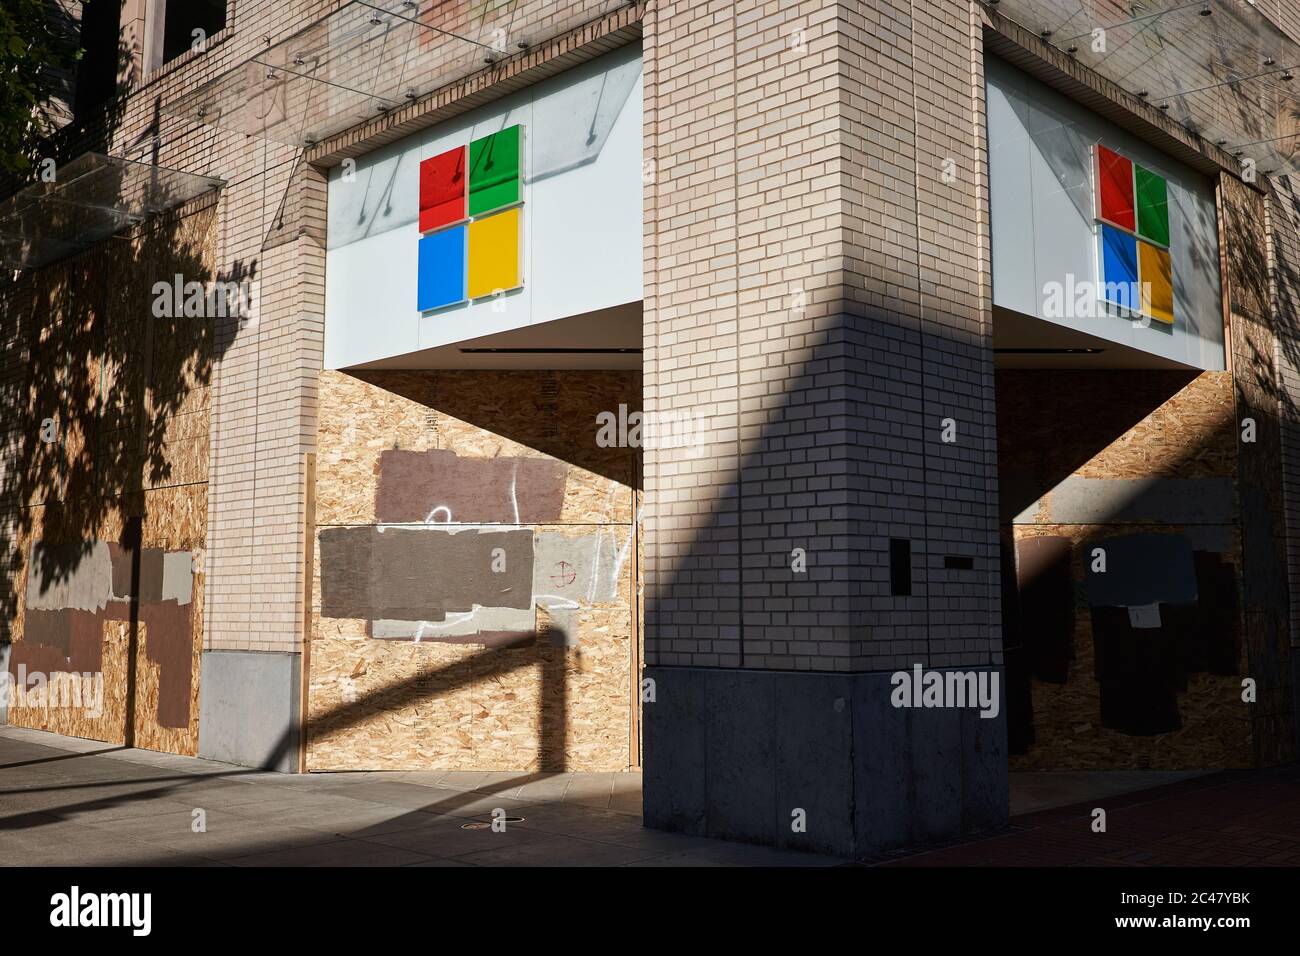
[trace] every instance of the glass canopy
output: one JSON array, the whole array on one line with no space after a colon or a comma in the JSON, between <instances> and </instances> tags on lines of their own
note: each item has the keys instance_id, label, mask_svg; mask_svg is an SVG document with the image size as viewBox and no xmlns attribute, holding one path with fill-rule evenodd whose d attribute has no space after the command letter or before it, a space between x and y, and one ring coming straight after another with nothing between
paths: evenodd
<instances>
[{"instance_id":1,"label":"glass canopy","mask_svg":"<svg viewBox=\"0 0 1300 956\"><path fill-rule=\"evenodd\" d=\"M309 146L467 75L519 50L544 42L627 5L625 0L478 0L355 0L162 108L169 114L295 146Z\"/></svg>"},{"instance_id":2,"label":"glass canopy","mask_svg":"<svg viewBox=\"0 0 1300 956\"><path fill-rule=\"evenodd\" d=\"M83 249L157 213L178 206L224 184L223 180L90 152L56 168L54 181L32 184L0 203L0 260L9 269L33 269Z\"/></svg>"},{"instance_id":3,"label":"glass canopy","mask_svg":"<svg viewBox=\"0 0 1300 956\"><path fill-rule=\"evenodd\" d=\"M1253 161L1260 173L1287 175L1300 169L1300 45L1290 39L1249 0L981 0L985 4L1161 110L1185 128L1242 159Z\"/></svg>"}]
</instances>

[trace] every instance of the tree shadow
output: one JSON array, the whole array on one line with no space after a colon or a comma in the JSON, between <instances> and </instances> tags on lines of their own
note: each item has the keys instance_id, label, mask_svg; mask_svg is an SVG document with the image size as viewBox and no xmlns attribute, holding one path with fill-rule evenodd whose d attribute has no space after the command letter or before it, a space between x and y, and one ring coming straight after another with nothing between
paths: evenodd
<instances>
[{"instance_id":1,"label":"tree shadow","mask_svg":"<svg viewBox=\"0 0 1300 956\"><path fill-rule=\"evenodd\" d=\"M24 190L27 213L11 223L9 250L34 264L0 278L0 573L0 645L21 640L28 589L42 593L72 580L100 541L132 550L126 741L131 742L140 591L141 533L154 492L206 485L212 373L250 318L244 305L212 291L214 283L240 285L257 279L258 259L233 261L226 270L216 271L218 190L196 196L158 162L159 109L134 142L149 147L144 163L94 163L93 175L84 175L86 153L112 154L126 109L128 90L56 132L41 147L53 164L53 182L42 182L38 166L30 184L9 179L0 194ZM202 290L189 311L169 293L164 308L155 285ZM118 66L126 62L130 49L119 42Z\"/></svg>"}]
</instances>

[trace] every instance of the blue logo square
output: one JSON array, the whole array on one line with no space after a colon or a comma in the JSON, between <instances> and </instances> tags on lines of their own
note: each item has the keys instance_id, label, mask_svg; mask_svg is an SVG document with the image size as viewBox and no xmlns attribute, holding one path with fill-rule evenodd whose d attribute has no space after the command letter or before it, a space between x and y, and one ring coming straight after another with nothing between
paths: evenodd
<instances>
[{"instance_id":1,"label":"blue logo square","mask_svg":"<svg viewBox=\"0 0 1300 956\"><path fill-rule=\"evenodd\" d=\"M462 224L419 238L417 303L419 311L424 312L466 301L466 266L467 226Z\"/></svg>"},{"instance_id":2,"label":"blue logo square","mask_svg":"<svg viewBox=\"0 0 1300 956\"><path fill-rule=\"evenodd\" d=\"M1132 235L1103 223L1101 227L1102 290L1100 298L1126 311L1136 313L1142 309L1138 284L1138 257L1136 240Z\"/></svg>"}]
</instances>

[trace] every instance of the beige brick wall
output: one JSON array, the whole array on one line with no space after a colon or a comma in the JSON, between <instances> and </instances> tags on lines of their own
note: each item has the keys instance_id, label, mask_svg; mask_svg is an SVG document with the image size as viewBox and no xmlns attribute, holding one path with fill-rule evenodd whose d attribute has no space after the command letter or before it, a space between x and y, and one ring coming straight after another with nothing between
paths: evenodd
<instances>
[{"instance_id":1,"label":"beige brick wall","mask_svg":"<svg viewBox=\"0 0 1300 956\"><path fill-rule=\"evenodd\" d=\"M304 456L315 449L317 377L322 363L325 192L323 174L303 162L303 149L166 114L162 106L344 5L341 0L230 0L226 30L209 39L205 49L185 55L142 77L139 69L126 71L136 86L116 101L104 126L78 135L69 130L56 145L68 159L88 148L225 179L220 201L217 279L255 279L260 291L258 322L218 321L213 381L210 520L206 559L209 607L206 648L294 652L301 647L303 578ZM510 42L541 37L625 5L608 0L589 0L561 5L531 0L522 7L475 7L476 26L485 30L507 13ZM134 48L141 28L135 0L124 23ZM573 42L550 55L574 57ZM477 59L465 69L482 68Z\"/></svg>"},{"instance_id":2,"label":"beige brick wall","mask_svg":"<svg viewBox=\"0 0 1300 956\"><path fill-rule=\"evenodd\" d=\"M1300 7L1292 0L1256 0L1255 4L1260 12L1292 39L1300 43Z\"/></svg>"},{"instance_id":3,"label":"beige brick wall","mask_svg":"<svg viewBox=\"0 0 1300 956\"><path fill-rule=\"evenodd\" d=\"M652 412L695 411L709 423L706 446L693 456L669 449L646 451L648 664L872 671L920 660L940 665L993 662L998 629L992 365L988 346L987 242L980 34L969 3L809 3L659 3L646 15L646 153L653 174L646 205L646 406ZM913 595L889 595L889 538L913 541ZM974 558L975 571L943 571L948 553ZM956 418L958 442L940 443L941 419ZM790 570L795 548L807 552L807 574ZM949 158L956 177L941 176Z\"/></svg>"},{"instance_id":4,"label":"beige brick wall","mask_svg":"<svg viewBox=\"0 0 1300 956\"><path fill-rule=\"evenodd\" d=\"M186 278L254 279L260 284L260 320L256 325L216 319L216 357L213 370L210 522L206 553L208 621L206 647L293 650L301 630L301 531L304 505L300 472L303 453L312 449L315 377L320 362L321 304L301 277L322 271L312 260L320 243L309 237L298 238L296 221L288 243L279 224L285 210L294 211L308 190L294 149L172 117L162 112L162 105L266 46L265 36L277 39L324 12L331 4L236 0L227 29L202 52L191 53L140 79L138 71L125 70L138 85L115 101L104 124L76 137L70 129L54 144L66 159L90 149L225 179L220 199L216 275ZM138 17L127 16L124 25L132 41L139 30Z\"/></svg>"},{"instance_id":5,"label":"beige brick wall","mask_svg":"<svg viewBox=\"0 0 1300 956\"><path fill-rule=\"evenodd\" d=\"M997 661L998 625L995 481L981 30L974 0L903 2L657 0L645 12L645 357L647 410L698 413L708 424L704 446L690 454L667 450L646 454L649 662L828 670L888 669L918 659L949 666ZM158 113L158 107L341 5L337 0L235 0L228 29L208 46L153 73L123 103L109 150L222 178L220 272L260 282L260 319L256 326L220 329L214 398L209 555L210 647L292 651L302 635L303 456L313 450L323 304L323 185L297 149ZM913 595L889 594L888 541L897 537L913 541ZM972 558L974 571L944 570L946 555ZM789 570L795 547L807 551L807 575ZM539 23L558 23L562 12L534 5ZM939 441L945 418L956 420L956 442Z\"/></svg>"}]
</instances>

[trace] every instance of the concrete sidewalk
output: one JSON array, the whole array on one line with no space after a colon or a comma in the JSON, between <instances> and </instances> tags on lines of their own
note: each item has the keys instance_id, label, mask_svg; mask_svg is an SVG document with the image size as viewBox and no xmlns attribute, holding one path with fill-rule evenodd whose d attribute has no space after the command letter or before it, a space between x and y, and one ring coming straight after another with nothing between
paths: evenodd
<instances>
[{"instance_id":1,"label":"concrete sidewalk","mask_svg":"<svg viewBox=\"0 0 1300 956\"><path fill-rule=\"evenodd\" d=\"M418 866L706 866L834 866L843 860L644 829L641 824L641 780L638 774L379 773L279 774L10 727L0 727L0 866L82 865L89 866L176 865L293 866L411 865ZM869 862L891 866L1108 865L1300 865L1300 767L1207 774L1012 774L1012 824L996 833L939 846L918 846ZM1096 805L1108 809L1108 834L1092 833L1090 812ZM509 815L505 833L484 826L497 808ZM207 832L194 832L200 809Z\"/></svg>"},{"instance_id":2,"label":"concrete sidewalk","mask_svg":"<svg viewBox=\"0 0 1300 956\"><path fill-rule=\"evenodd\" d=\"M0 866L77 866L199 865L234 866L572 866L827 866L842 860L649 830L641 826L639 774L359 773L284 775L10 727L0 727ZM502 833L474 825L491 821L494 808L504 810L511 820ZM193 832L201 815L207 832Z\"/></svg>"},{"instance_id":3,"label":"concrete sidewalk","mask_svg":"<svg viewBox=\"0 0 1300 956\"><path fill-rule=\"evenodd\" d=\"M1013 815L1008 827L997 833L934 847L915 847L878 862L893 866L923 867L1092 866L1108 867L1215 866L1219 867L1300 866L1300 766L1293 764L1261 770L1221 771L1196 775L1164 774L1148 778L1156 785L1135 790L1129 784L1143 782L1136 774L1087 774L1077 781L1080 790L1089 790L1090 798L1067 805ZM1106 832L1093 831L1093 811L1098 807L1106 811Z\"/></svg>"}]
</instances>

